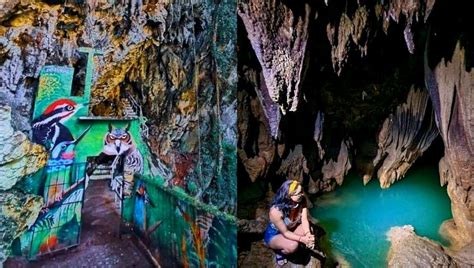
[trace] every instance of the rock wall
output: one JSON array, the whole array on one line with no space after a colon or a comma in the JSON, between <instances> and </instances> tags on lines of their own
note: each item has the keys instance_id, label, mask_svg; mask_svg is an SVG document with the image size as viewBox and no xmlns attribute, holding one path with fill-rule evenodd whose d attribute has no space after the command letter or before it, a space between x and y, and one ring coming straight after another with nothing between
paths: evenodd
<instances>
[{"instance_id":1,"label":"rock wall","mask_svg":"<svg viewBox=\"0 0 474 268\"><path fill-rule=\"evenodd\" d=\"M267 1L249 0L251 1L241 1L238 6L238 13L244 24L250 41L262 68L262 72L269 95L274 102L278 103L283 113L290 111L297 111L300 94L300 84L303 74L303 66L308 36L308 28L311 10L309 5L301 3L292 7L282 2L273 0Z\"/></svg>"},{"instance_id":2,"label":"rock wall","mask_svg":"<svg viewBox=\"0 0 474 268\"><path fill-rule=\"evenodd\" d=\"M239 109L239 130L242 135L239 144L239 155L245 174L254 182L259 178L274 177L273 182L289 177L304 181L309 192L329 191L341 184L345 175L354 164L354 155L359 169L365 173L364 180L368 181L376 170L384 188L402 176L406 171L430 144L436 132L433 124L429 125L429 118L424 119L425 114L430 114L427 94L408 94L408 88L418 80L414 74L420 69L416 64L399 61L401 57L411 62L420 56L409 56L415 54L416 36L412 31L419 15L429 16L435 2L416 1L412 3L389 1L385 4L361 3L340 4L335 2L293 4L285 2L258 3L254 1L242 1L238 6L242 38L238 39L242 52L239 70L244 90L253 100L252 107L259 105L259 111L253 117L258 119L261 131L249 131L254 123L246 119L250 114ZM375 142L379 129L382 129L379 152L366 156L360 148L365 141ZM360 71L349 62L355 51L370 59L357 61L362 66ZM369 45L382 45L392 43L392 47L379 51L374 47L375 56L369 55ZM398 31L403 32L405 47L393 44L396 38L390 39ZM397 58L387 54L394 47L402 56ZM389 124L391 112L395 118L400 118L400 124ZM261 137L252 146L246 141L253 139L252 134ZM395 61L399 66L386 68L386 61ZM392 142L396 135L403 143ZM328 66L332 66L333 71L328 71ZM362 157L370 160L358 161ZM342 69L349 64L346 72Z\"/></svg>"},{"instance_id":3,"label":"rock wall","mask_svg":"<svg viewBox=\"0 0 474 268\"><path fill-rule=\"evenodd\" d=\"M451 207L454 219L445 223L444 230L452 240L455 248L459 248L474 240L474 151L474 73L471 68L467 69L465 57L465 51L458 42L450 59L442 59L433 70L428 65L428 59L426 59L425 70L426 74L425 78L433 104L438 127L445 146L444 156L440 161L439 165L441 184L448 184L448 194L451 200Z\"/></svg>"},{"instance_id":4,"label":"rock wall","mask_svg":"<svg viewBox=\"0 0 474 268\"><path fill-rule=\"evenodd\" d=\"M0 105L0 122L3 122L0 126L0 191L4 191L10 189L21 179L25 176L33 173L37 171L46 164L47 156L46 150L41 146L30 142L24 133L14 130L11 125L11 107Z\"/></svg>"},{"instance_id":5,"label":"rock wall","mask_svg":"<svg viewBox=\"0 0 474 268\"><path fill-rule=\"evenodd\" d=\"M333 190L343 179L350 168L355 168L366 184L373 176L379 179L381 187L386 188L401 179L430 146L440 132L445 148L445 156L439 163L442 184L448 183L448 192L452 201L453 220L446 223L443 230L453 238L454 248L461 248L473 241L473 198L472 105L472 32L468 26L470 15L464 2L452 3L444 0L406 1L391 0L382 2L305 1L300 3L281 2L259 3L244 1L238 6L241 30L239 40L239 76L245 81L239 88L244 99L253 99L252 106L258 113L248 113L250 105L239 107L239 133L245 133L239 140L239 162L239 180L250 178L251 184L243 185L254 192L257 187L262 199L269 181L275 189L285 178L296 178L304 183L306 192L314 193ZM431 55L428 78L425 91L423 58L427 36L436 36L427 47ZM302 52L290 57L280 50L291 51L292 47L284 44L303 44ZM425 155L423 161L437 162L436 156ZM288 87L288 74L292 74L294 87ZM293 24L293 28L280 21L285 19ZM460 41L456 50L451 40ZM271 157L264 157L264 151L271 152ZM306 23L306 11L311 19Z\"/></svg>"},{"instance_id":6,"label":"rock wall","mask_svg":"<svg viewBox=\"0 0 474 268\"><path fill-rule=\"evenodd\" d=\"M398 106L396 112L390 115L384 122L378 136L378 149L377 154L373 162L374 167L379 166L377 173L381 188L387 188L396 181L404 177L409 168L413 165L414 161L426 151L438 134L438 130L435 124L432 109L428 106L429 96L426 90L418 90L412 87L408 95L406 103ZM364 176L364 185L370 180L370 173L368 176Z\"/></svg>"},{"instance_id":7,"label":"rock wall","mask_svg":"<svg viewBox=\"0 0 474 268\"><path fill-rule=\"evenodd\" d=\"M26 135L19 131L14 131L11 125L11 108L8 106L0 105L0 235L2 239L0 242L0 267L9 255L10 246L14 239L20 236L27 228L33 224L43 204L42 197L24 193L17 189L13 189L16 183L22 179L26 175L34 173L46 164L47 154L43 147L32 143L27 139Z\"/></svg>"},{"instance_id":8,"label":"rock wall","mask_svg":"<svg viewBox=\"0 0 474 268\"><path fill-rule=\"evenodd\" d=\"M105 116L123 116L126 106L128 102L141 119L142 135L155 157L146 160L155 166L155 175L163 177L169 186L179 187L195 198L229 212L235 212L236 188L235 182L236 108L235 86L236 82L235 36L236 30L235 1L190 1L186 4L175 4L171 1L68 1L61 3L50 1L28 0L1 3L0 30L0 100L13 108L14 128L29 133L33 99L39 72L45 64L72 65L76 70L73 88L75 94L82 95L86 58L77 49L81 46L88 46L103 51L103 56L95 58L96 70L93 79L91 114Z\"/></svg>"},{"instance_id":9,"label":"rock wall","mask_svg":"<svg viewBox=\"0 0 474 268\"><path fill-rule=\"evenodd\" d=\"M413 226L407 225L402 227L392 227L387 233L387 237L391 242L391 246L387 257L388 267L406 267L410 266L421 267L459 267L443 248L435 242L423 237L416 236Z\"/></svg>"}]
</instances>

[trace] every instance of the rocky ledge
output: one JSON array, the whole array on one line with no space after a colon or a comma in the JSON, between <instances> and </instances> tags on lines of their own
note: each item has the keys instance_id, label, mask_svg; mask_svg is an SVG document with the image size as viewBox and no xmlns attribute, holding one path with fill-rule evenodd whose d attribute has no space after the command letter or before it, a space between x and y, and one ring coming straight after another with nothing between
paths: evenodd
<instances>
[{"instance_id":1,"label":"rocky ledge","mask_svg":"<svg viewBox=\"0 0 474 268\"><path fill-rule=\"evenodd\" d=\"M474 263L473 245L469 245L461 250L459 251L453 251L440 245L436 242L425 237L421 237L416 234L412 225L406 225L401 227L392 227L387 233L388 240L391 241L391 246L387 257L388 267L472 267Z\"/></svg>"}]
</instances>

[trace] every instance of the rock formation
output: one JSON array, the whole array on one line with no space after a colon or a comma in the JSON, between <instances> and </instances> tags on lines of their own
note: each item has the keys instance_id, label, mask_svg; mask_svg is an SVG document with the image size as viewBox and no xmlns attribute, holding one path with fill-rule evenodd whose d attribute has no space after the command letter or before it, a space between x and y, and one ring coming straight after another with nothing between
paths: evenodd
<instances>
[{"instance_id":1,"label":"rock formation","mask_svg":"<svg viewBox=\"0 0 474 268\"><path fill-rule=\"evenodd\" d=\"M440 245L424 237L420 237L416 235L412 226L407 225L402 227L393 227L388 231L387 236L391 243L391 247L389 251L387 260L388 262L388 267L458 267L454 261Z\"/></svg>"},{"instance_id":2,"label":"rock formation","mask_svg":"<svg viewBox=\"0 0 474 268\"><path fill-rule=\"evenodd\" d=\"M239 113L238 120L239 140L238 157L242 162L246 172L253 183L258 179L265 178L268 174L270 167L276 156L276 143L272 138L270 124L268 120L268 116L265 116L265 107L258 96L252 96L244 91L238 91L238 109ZM257 86L264 84L258 82L259 75L256 70L248 69L245 76L248 80L245 87L248 87L249 92L258 92ZM277 108L277 113L279 112Z\"/></svg>"},{"instance_id":3,"label":"rock formation","mask_svg":"<svg viewBox=\"0 0 474 268\"><path fill-rule=\"evenodd\" d=\"M24 133L14 130L11 125L11 107L0 105L0 187L0 191L4 191L10 189L21 179L26 175L34 173L46 164L47 158L46 150L41 146L30 142Z\"/></svg>"},{"instance_id":4,"label":"rock formation","mask_svg":"<svg viewBox=\"0 0 474 268\"><path fill-rule=\"evenodd\" d=\"M307 165L307 161L303 153L303 148L301 144L297 144L294 148L290 150L287 156L283 159L279 168L277 174L285 178L291 179L303 182L304 176L308 174L309 170Z\"/></svg>"},{"instance_id":5,"label":"rock formation","mask_svg":"<svg viewBox=\"0 0 474 268\"><path fill-rule=\"evenodd\" d=\"M445 156L439 163L441 183L446 184L452 203L453 220L444 223L443 232L452 237L453 248L465 253L474 236L473 179L473 131L472 84L472 34L469 27L470 17L466 3L430 0L369 2L352 1L346 2L330 1L291 3L286 1L263 3L248 0L240 3L238 8L243 37L239 39L241 50L238 55L245 59L245 66L238 69L242 80L258 80L260 68L265 84L254 83L253 90L242 93L259 98L259 111L265 111L266 120L261 119L262 125L270 124L265 144L271 144L268 137L273 137L272 158L264 158L257 143L238 143L239 151L245 147L247 153L239 156L244 176L251 172L258 175L251 177L260 186L268 181L278 185L283 178L294 177L304 182L306 191L313 193L334 189L352 166L358 170L366 183L373 177L378 177L381 187L386 188L401 179L430 146L439 132L444 144ZM289 39L297 43L304 39L304 52L290 57L280 51L291 51L285 44ZM245 140L257 140L250 130L254 125L244 118L248 114L240 113L239 130L245 129ZM305 24L305 4L309 5L310 22ZM423 157L423 161L438 161L437 154ZM292 74L293 84L300 87L288 87L288 74ZM423 67L423 55L426 49L430 56ZM273 104L277 104L282 113L272 113ZM427 36L437 37L424 46ZM258 92L268 92L271 102ZM285 26L284 19L291 22L293 27ZM422 86L424 75L428 92ZM288 32L294 35L283 35Z\"/></svg>"},{"instance_id":6,"label":"rock formation","mask_svg":"<svg viewBox=\"0 0 474 268\"><path fill-rule=\"evenodd\" d=\"M248 0L250 1L241 1L238 6L238 14L244 23L250 41L262 68L262 72L269 95L274 102L278 103L283 113L290 111L297 111L300 94L300 83L303 73L303 66L308 36L308 28L311 10L309 4L297 4L293 7L276 0L268 1Z\"/></svg>"},{"instance_id":7,"label":"rock formation","mask_svg":"<svg viewBox=\"0 0 474 268\"><path fill-rule=\"evenodd\" d=\"M337 185L342 185L345 176L348 172L351 167L349 156L349 151L352 145L352 141L350 139L341 141L340 149L338 154L336 160L331 159L324 161L324 163L321 171L323 175L322 182L321 180L319 188L325 191L330 191L335 189L335 184L330 179L334 179Z\"/></svg>"},{"instance_id":8,"label":"rock formation","mask_svg":"<svg viewBox=\"0 0 474 268\"><path fill-rule=\"evenodd\" d=\"M432 70L428 63L428 58L425 59L425 79L432 100L438 127L445 146L444 156L440 161L439 165L441 184L448 184L447 190L451 201L453 220L445 223L444 230L451 238L456 249L474 241L474 137L474 71L467 69L465 58L465 51L458 42L450 59L442 59Z\"/></svg>"},{"instance_id":9,"label":"rock formation","mask_svg":"<svg viewBox=\"0 0 474 268\"><path fill-rule=\"evenodd\" d=\"M32 143L27 139L26 135L19 131L14 131L11 125L10 106L0 105L0 235L2 239L0 242L0 266L5 261L9 254L10 246L14 239L20 236L27 228L33 224L43 204L42 197L26 194L13 188L16 183L25 176L33 173L37 171L46 164L47 156L45 149L41 146Z\"/></svg>"},{"instance_id":10,"label":"rock formation","mask_svg":"<svg viewBox=\"0 0 474 268\"><path fill-rule=\"evenodd\" d=\"M302 180L303 175L310 178L309 187L311 192L334 189L335 184L328 181L333 177L339 185L351 166L349 158L360 145L348 146L352 132L343 137L328 137L330 132L349 132L346 126L361 128L366 111L367 105L357 103L355 107L346 107L352 111L351 118L340 116L340 110L335 112L319 106L351 105L351 103L334 101L338 96L336 92L326 98L332 103L324 103L326 96L311 92L314 88L303 88L306 80L314 82L313 78L307 78L303 74L310 71L323 71L327 63L324 54L328 47L331 55L330 61L336 74L342 79L351 79L343 76L342 71L353 51L358 50L363 57L368 57L369 41L382 38L379 34L390 35L395 30L388 29L392 23L404 23L401 28L406 46L402 52L414 54L417 36L413 30L419 16L423 16L426 23L434 5L434 1L422 1L406 2L393 0L382 4L354 3L344 5L329 1L322 5L314 3L291 4L286 2L272 2L244 1L238 4L238 13L253 53L260 66L249 66L247 61L241 71L242 80L251 80L272 137L280 144L277 150L280 156L274 159L275 171L281 177L292 176ZM400 124L390 124L390 118L385 122L370 122L371 125L379 124L382 129L379 138L380 149L373 162L365 167L366 173L373 173L377 167L384 188L397 179L401 178L414 161L428 148L435 135L434 125L430 124L428 99L426 94L418 94L412 93L404 107L401 103L398 111L390 111L391 106L377 108L376 112L393 113L392 117L400 119ZM399 83L396 87L402 87L407 83L414 84L415 76L395 74L384 81L373 81L359 87L362 97L362 102L369 102L373 99L383 99L380 94L395 95L404 94L407 89L394 89L393 83ZM281 120L289 120L305 112L301 111L308 111L316 115L313 137L317 148L309 141L288 140L290 129L282 129ZM239 154L245 168L259 176L251 175L253 181L264 174L269 174L270 158ZM395 129L401 134L398 138L403 143L391 142L391 135L397 136ZM343 127L334 125L339 122L328 122L328 120L343 119ZM421 117L414 121L408 120L410 112ZM320 65L319 70L308 65L310 61L314 64ZM364 179L367 183L372 174L365 174ZM277 113L274 105L278 105L283 114ZM324 154L328 149L333 152L331 157ZM313 13L315 22L307 22ZM318 163L303 164L309 159ZM287 111L298 112L297 115L286 114ZM290 166L302 165L298 171ZM321 39L323 30L327 40ZM343 82L338 86L352 86ZM323 129L324 124L333 125ZM316 36L311 44L311 35ZM383 115L372 115L373 119ZM409 127L409 134L404 132ZM342 161L335 161L340 156ZM399 105L392 101L391 105ZM238 124L241 129L244 124ZM321 79L326 77L317 75Z\"/></svg>"},{"instance_id":11,"label":"rock formation","mask_svg":"<svg viewBox=\"0 0 474 268\"><path fill-rule=\"evenodd\" d=\"M432 111L428 103L428 93L423 90L417 90L412 87L407 97L406 103L398 106L396 112L388 117L384 122L378 136L378 149L377 154L373 162L374 167L379 166L377 173L381 188L387 188L396 181L404 177L404 176L413 163L431 144L431 143L438 134L438 130L435 125ZM370 180L370 174L366 174L369 176L364 177L364 185Z\"/></svg>"}]
</instances>

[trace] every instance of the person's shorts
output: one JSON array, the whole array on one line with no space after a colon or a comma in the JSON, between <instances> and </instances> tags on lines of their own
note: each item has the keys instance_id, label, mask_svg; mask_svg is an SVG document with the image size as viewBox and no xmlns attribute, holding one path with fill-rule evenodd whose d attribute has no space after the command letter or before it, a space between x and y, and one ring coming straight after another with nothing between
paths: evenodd
<instances>
[{"instance_id":1,"label":"person's shorts","mask_svg":"<svg viewBox=\"0 0 474 268\"><path fill-rule=\"evenodd\" d=\"M270 224L268 224L264 234L264 241L267 246L268 246L271 239L275 236L279 234L279 231Z\"/></svg>"}]
</instances>

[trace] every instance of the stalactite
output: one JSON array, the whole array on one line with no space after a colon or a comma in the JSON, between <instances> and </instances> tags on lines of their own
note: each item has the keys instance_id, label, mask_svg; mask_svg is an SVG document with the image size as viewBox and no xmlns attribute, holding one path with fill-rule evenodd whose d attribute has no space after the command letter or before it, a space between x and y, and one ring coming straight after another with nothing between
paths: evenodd
<instances>
[{"instance_id":1,"label":"stalactite","mask_svg":"<svg viewBox=\"0 0 474 268\"><path fill-rule=\"evenodd\" d=\"M405 23L404 36L408 51L413 54L415 50L413 39L412 29L411 31L414 17L418 21L418 17L421 12L422 3L421 0L410 1L408 0L391 0L388 5L388 8L386 5L383 15L383 20L386 24L384 22L384 29L387 34L389 23L387 22L391 19L397 23L399 22L401 13L405 16ZM433 3L429 1L427 11L431 11L430 7L432 8Z\"/></svg>"},{"instance_id":2,"label":"stalactite","mask_svg":"<svg viewBox=\"0 0 474 268\"><path fill-rule=\"evenodd\" d=\"M441 184L447 183L448 193L452 202L451 206L454 219L446 222L443 227L444 232L450 237L454 248L459 248L473 241L474 237L474 185L473 181L474 167L474 129L473 121L474 115L474 96L473 92L474 78L474 70L466 70L465 50L458 41L450 60L442 59L432 71L428 65L427 52L425 56L425 81L432 99L436 117L436 122L445 146L445 154L439 164Z\"/></svg>"},{"instance_id":3,"label":"stalactite","mask_svg":"<svg viewBox=\"0 0 474 268\"><path fill-rule=\"evenodd\" d=\"M373 167L380 165L380 167L377 174L382 188L386 188L396 181L402 178L417 158L423 154L438 134L438 130L435 126L432 111L428 109L428 104L429 98L427 92L423 90L416 90L413 86L407 97L406 103L398 106L396 112L388 117L384 122L378 137L378 150L377 155L373 161ZM365 178L364 183L368 182L371 176Z\"/></svg>"},{"instance_id":4,"label":"stalactite","mask_svg":"<svg viewBox=\"0 0 474 268\"><path fill-rule=\"evenodd\" d=\"M318 148L318 154L319 160L322 160L324 156L325 152L322 145L323 131L324 119L324 115L325 114L320 111L319 111L316 118L315 122L315 126L314 130L313 139L316 143Z\"/></svg>"},{"instance_id":5,"label":"stalactite","mask_svg":"<svg viewBox=\"0 0 474 268\"><path fill-rule=\"evenodd\" d=\"M352 166L349 156L349 153L353 145L352 139L348 138L341 141L340 148L338 155L336 160L331 159L325 160L323 166L321 170L323 177L320 183L321 184L320 189L324 191L330 191L334 190L335 186L333 178L338 185L342 185L344 178Z\"/></svg>"},{"instance_id":6,"label":"stalactite","mask_svg":"<svg viewBox=\"0 0 474 268\"><path fill-rule=\"evenodd\" d=\"M275 0L267 1L250 0L240 2L238 6L238 13L244 23L249 39L262 68L263 74L269 95L274 102L278 103L283 113L290 111L296 111L300 95L300 81L301 79L308 35L309 16L311 11L309 4L299 4L300 14L290 8L283 3Z\"/></svg>"},{"instance_id":7,"label":"stalactite","mask_svg":"<svg viewBox=\"0 0 474 268\"><path fill-rule=\"evenodd\" d=\"M352 20L345 12L341 15L339 23L337 27L330 24L327 25L326 32L332 49L331 53L332 57L333 69L339 76L346 61L347 62L350 49L351 41L357 46L361 53L361 57L367 55L367 39L368 25L367 23L369 14L365 6L360 6L355 12L352 17ZM337 31L337 41L336 38L336 29ZM362 40L364 40L362 44Z\"/></svg>"}]
</instances>

